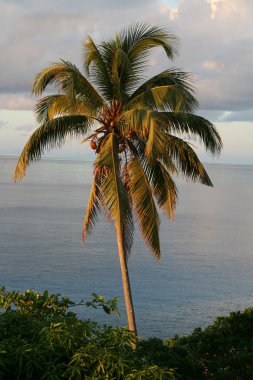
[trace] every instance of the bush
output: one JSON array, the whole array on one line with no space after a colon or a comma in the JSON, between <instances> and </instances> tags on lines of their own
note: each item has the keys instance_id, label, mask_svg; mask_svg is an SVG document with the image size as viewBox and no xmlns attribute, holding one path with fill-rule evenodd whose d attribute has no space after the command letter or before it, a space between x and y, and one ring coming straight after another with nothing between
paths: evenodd
<instances>
[{"instance_id":1,"label":"bush","mask_svg":"<svg viewBox=\"0 0 253 380\"><path fill-rule=\"evenodd\" d=\"M7 292L3 287L0 291L0 307L3 311L0 315L0 378L5 380L42 379L52 380L65 379L118 379L174 379L173 371L166 367L159 366L148 361L144 358L137 354L138 349L133 351L132 344L135 337L125 328L107 326L101 327L89 320L85 321L78 319L75 313L69 311L69 307L77 305L67 298L63 298L58 295L49 295L47 291L42 294L29 290L24 293L14 292ZM105 302L104 298L94 294L91 302L84 303L82 300L78 305L101 307L108 313L114 312L118 313L117 304L117 299Z\"/></svg>"},{"instance_id":2,"label":"bush","mask_svg":"<svg viewBox=\"0 0 253 380\"><path fill-rule=\"evenodd\" d=\"M218 317L212 325L203 330L199 328L194 330L191 335L184 337L175 337L165 343L171 348L180 348L187 351L186 360L193 363L196 369L201 367L201 374L196 377L191 378L195 380L200 379L231 380L249 380L253 379L253 308L249 308L242 312L239 311L231 313L226 317Z\"/></svg>"},{"instance_id":3,"label":"bush","mask_svg":"<svg viewBox=\"0 0 253 380\"><path fill-rule=\"evenodd\" d=\"M226 317L218 317L214 324L203 330L198 327L190 336L171 338L164 342L157 338L152 338L138 341L136 349L132 348L134 337L126 328L107 326L101 327L93 321L78 319L76 313L70 311L70 308L79 305L91 306L96 308L100 307L107 313L118 313L117 298L106 302L103 297L94 294L91 302L81 302L77 305L69 299L55 294L49 295L47 291L42 294L29 290L24 293L14 292L7 292L3 287L0 291L0 344L0 379L6 380L45 379L49 380L68 379L90 379L129 380L138 379L153 380L157 379L206 380L253 380L253 308L247 309L243 312L235 312Z\"/></svg>"}]
</instances>

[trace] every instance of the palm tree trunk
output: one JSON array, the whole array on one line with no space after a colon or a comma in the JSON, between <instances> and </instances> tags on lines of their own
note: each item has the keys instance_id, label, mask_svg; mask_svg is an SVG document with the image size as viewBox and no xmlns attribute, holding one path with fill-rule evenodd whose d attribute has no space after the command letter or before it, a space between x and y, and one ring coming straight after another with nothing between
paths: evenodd
<instances>
[{"instance_id":1,"label":"palm tree trunk","mask_svg":"<svg viewBox=\"0 0 253 380\"><path fill-rule=\"evenodd\" d=\"M128 326L130 331L136 335L137 335L137 331L136 326L135 317L132 299L131 290L128 272L127 263L124 251L123 238L123 236L120 227L116 227L117 236L118 248L119 257L122 276L122 280L124 293L126 309L128 322Z\"/></svg>"}]
</instances>

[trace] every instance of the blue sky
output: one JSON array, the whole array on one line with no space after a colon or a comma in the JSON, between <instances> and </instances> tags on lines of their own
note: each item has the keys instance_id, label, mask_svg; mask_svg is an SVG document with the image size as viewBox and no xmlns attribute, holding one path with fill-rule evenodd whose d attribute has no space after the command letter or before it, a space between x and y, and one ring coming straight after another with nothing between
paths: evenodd
<instances>
[{"instance_id":1,"label":"blue sky","mask_svg":"<svg viewBox=\"0 0 253 380\"><path fill-rule=\"evenodd\" d=\"M170 65L162 53L155 50L151 60L150 75L172 66L193 73L196 92L201 106L197 113L208 118L215 124L223 139L224 148L220 158L207 156L200 146L196 151L204 161L234 163L253 164L253 51L253 29L252 24L253 2L249 0L145 0L116 1L112 0L94 0L90 2L75 0L70 3L68 0L43 1L21 0L0 0L1 12L0 19L3 33L0 39L0 48L3 53L0 62L1 75L0 88L0 154L18 155L29 136L36 127L32 110L36 100L31 97L31 86L35 74L50 63L61 58L71 61L82 69L82 42L89 33L96 42L111 36L117 31L133 22L140 21L163 26L170 32L174 33L180 38L180 54ZM83 159L91 157L87 147L82 146L79 141L70 141L63 149L46 154L46 156L76 159Z\"/></svg>"}]
</instances>

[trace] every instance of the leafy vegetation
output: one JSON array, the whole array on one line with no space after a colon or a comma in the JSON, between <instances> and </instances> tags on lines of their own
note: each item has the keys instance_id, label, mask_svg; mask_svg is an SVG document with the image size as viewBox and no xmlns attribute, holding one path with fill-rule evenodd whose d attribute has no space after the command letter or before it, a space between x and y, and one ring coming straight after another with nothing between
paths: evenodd
<instances>
[{"instance_id":1,"label":"leafy vegetation","mask_svg":"<svg viewBox=\"0 0 253 380\"><path fill-rule=\"evenodd\" d=\"M189 74L180 70L169 68L147 80L146 76L150 53L153 48L161 48L170 61L177 52L177 38L160 27L137 23L117 34L114 39L95 44L90 36L85 40L83 65L86 72L84 76L72 62L61 60L42 70L35 78L33 85L33 94L41 96L50 84L57 88L56 94L43 97L36 104L35 111L38 127L28 140L19 158L14 175L14 181L24 177L28 165L41 158L44 151L60 146L70 137L85 137L82 141L90 140L90 146L96 153L93 182L88 202L82 235L83 239L91 232L98 219L99 211L104 210L107 217L114 222L116 232L129 329L136 334L136 329L127 262L132 247L135 216L144 240L155 257L159 260L160 254L159 227L160 223L157 206L162 209L167 217L173 219L177 200L177 188L172 176L179 174L192 181L197 181L208 186L212 186L212 182L188 139L198 139L210 154L219 153L222 147L221 139L213 123L193 113L198 105Z\"/></svg>"},{"instance_id":2,"label":"leafy vegetation","mask_svg":"<svg viewBox=\"0 0 253 380\"><path fill-rule=\"evenodd\" d=\"M16 291L8 292L3 287L0 291L0 365L0 378L5 380L44 379L54 380L63 379L75 379L96 380L100 379L117 380L125 379L198 380L249 380L253 378L253 308L247 309L243 312L235 312L226 317L218 317L214 324L203 330L198 328L191 335L183 337L176 336L164 342L157 338L139 339L136 349L132 349L133 334L126 328L107 326L100 327L97 323L88 320L80 320L72 309L77 306L84 306L100 307L107 313L118 313L117 298L107 302L103 297L93 294L93 299L89 302L83 302L75 303L69 299L55 294L50 294L46 291L42 294L29 290L24 293L20 293Z\"/></svg>"},{"instance_id":3,"label":"leafy vegetation","mask_svg":"<svg viewBox=\"0 0 253 380\"><path fill-rule=\"evenodd\" d=\"M4 311L0 315L0 379L8 380L41 379L51 380L66 379L82 380L101 379L115 380L126 379L174 379L173 371L165 367L158 366L154 363L149 364L144 358L137 356L132 347L134 336L125 328L107 326L101 327L89 320L81 321L70 308L79 305L102 307L106 313L114 312L118 315L117 300L105 301L103 297L94 294L91 302L81 302L77 304L67 298L56 295L49 295L47 291L42 294L29 290L22 294L16 291L7 292L3 287L0 291L0 308Z\"/></svg>"}]
</instances>

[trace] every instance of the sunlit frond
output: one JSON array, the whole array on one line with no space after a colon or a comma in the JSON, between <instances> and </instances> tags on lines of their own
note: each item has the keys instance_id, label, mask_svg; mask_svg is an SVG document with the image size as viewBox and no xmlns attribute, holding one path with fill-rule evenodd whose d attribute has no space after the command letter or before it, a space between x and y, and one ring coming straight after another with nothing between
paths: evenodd
<instances>
[{"instance_id":1,"label":"sunlit frond","mask_svg":"<svg viewBox=\"0 0 253 380\"><path fill-rule=\"evenodd\" d=\"M133 236L133 229L132 216L129 198L120 174L120 163L118 155L118 149L119 143L117 135L114 133L110 133L107 138L100 151L95 163L95 168L104 168L106 175L100 186L101 192L101 201L105 209L107 215L109 219L113 220L115 224L123 234L127 231L127 236L125 236L125 256L129 255L132 244Z\"/></svg>"},{"instance_id":2,"label":"sunlit frond","mask_svg":"<svg viewBox=\"0 0 253 380\"><path fill-rule=\"evenodd\" d=\"M58 148L62 146L67 137L83 136L91 127L91 122L87 117L83 116L63 116L49 121L37 129L31 136L23 149L17 164L13 177L15 182L16 181L23 178L25 174L27 166L31 163L40 159L44 151L54 148Z\"/></svg>"},{"instance_id":3,"label":"sunlit frond","mask_svg":"<svg viewBox=\"0 0 253 380\"><path fill-rule=\"evenodd\" d=\"M127 53L119 46L118 45L114 51L114 53L112 63L112 75L113 89L114 89L113 93L113 97L123 102L125 101L126 95L126 87L125 85L127 82L125 74L126 72L131 71L131 64L128 57Z\"/></svg>"},{"instance_id":4,"label":"sunlit frond","mask_svg":"<svg viewBox=\"0 0 253 380\"><path fill-rule=\"evenodd\" d=\"M150 124L149 122L148 135L146 145L145 154L147 158L149 161L155 159L156 159L164 155L165 149L166 151L167 139L165 133L162 131L158 123L151 117Z\"/></svg>"},{"instance_id":5,"label":"sunlit frond","mask_svg":"<svg viewBox=\"0 0 253 380\"><path fill-rule=\"evenodd\" d=\"M39 124L43 124L50 120L60 116L73 115L82 115L94 117L96 113L94 115L94 110L91 110L87 103L79 99L74 100L69 98L70 97L66 95L62 95L56 94L58 95L52 95L44 97L37 102L35 106L35 113L36 119Z\"/></svg>"},{"instance_id":6,"label":"sunlit frond","mask_svg":"<svg viewBox=\"0 0 253 380\"><path fill-rule=\"evenodd\" d=\"M197 155L188 143L181 139L171 135L167 135L168 143L166 152L169 156L173 158L177 167L183 174L187 178L193 181L197 181L208 186L213 186L211 181L203 165L200 161Z\"/></svg>"},{"instance_id":7,"label":"sunlit frond","mask_svg":"<svg viewBox=\"0 0 253 380\"><path fill-rule=\"evenodd\" d=\"M152 120L152 116L153 112L151 110L143 109L131 109L133 110L126 111L121 114L119 118L119 127L120 131L123 135L127 135L130 131L135 132L140 137L147 137Z\"/></svg>"},{"instance_id":8,"label":"sunlit frond","mask_svg":"<svg viewBox=\"0 0 253 380\"><path fill-rule=\"evenodd\" d=\"M177 187L171 176L163 165L160 161L156 160L151 169L152 171L152 183L154 194L156 198L159 207L163 209L164 213L172 220L174 220L174 212L176 207L177 197Z\"/></svg>"},{"instance_id":9,"label":"sunlit frond","mask_svg":"<svg viewBox=\"0 0 253 380\"><path fill-rule=\"evenodd\" d=\"M92 186L91 188L89 197L85 216L84 221L82 233L82 241L84 242L87 234L90 234L98 220L98 213L99 213L101 209L100 200L101 194L100 196L101 175L101 171L97 167L94 172L94 176Z\"/></svg>"},{"instance_id":10,"label":"sunlit frond","mask_svg":"<svg viewBox=\"0 0 253 380\"><path fill-rule=\"evenodd\" d=\"M191 84L192 79L189 74L175 69L171 69L162 72L159 74L151 78L141 85L130 97L127 104L127 108L130 109L135 107L142 108L148 108L154 110L184 112L191 112L198 106L198 102L194 94L194 90Z\"/></svg>"},{"instance_id":11,"label":"sunlit frond","mask_svg":"<svg viewBox=\"0 0 253 380\"><path fill-rule=\"evenodd\" d=\"M160 122L160 124L165 132L166 130L169 134L173 133L190 136L188 138L199 138L200 142L204 145L205 149L213 154L219 154L222 148L222 142L220 137L215 127L211 122L204 118L195 114L185 113L164 112L160 112L152 115Z\"/></svg>"},{"instance_id":12,"label":"sunlit frond","mask_svg":"<svg viewBox=\"0 0 253 380\"><path fill-rule=\"evenodd\" d=\"M138 63L146 57L145 53L152 48L157 47L162 47L165 51L168 57L172 59L177 52L178 39L173 34L169 34L165 29L159 27L146 25L142 23L136 23L121 32L120 37L122 44L123 49L128 52L129 57L132 63Z\"/></svg>"},{"instance_id":13,"label":"sunlit frond","mask_svg":"<svg viewBox=\"0 0 253 380\"><path fill-rule=\"evenodd\" d=\"M58 88L61 93L68 95L69 99L70 106L71 106L71 102L75 102L76 99L80 100L85 102L86 108L88 108L94 112L96 111L104 105L104 102L102 98L91 84L81 73L76 66L71 63L67 61L61 60L61 61L50 66L42 70L35 78L32 91L36 95L41 95L44 91L48 85L53 84Z\"/></svg>"},{"instance_id":14,"label":"sunlit frond","mask_svg":"<svg viewBox=\"0 0 253 380\"><path fill-rule=\"evenodd\" d=\"M149 180L146 175L143 168L141 163L138 157L133 157L128 163L129 177L129 181L128 185L130 190L131 195L134 209L137 215L137 221L144 239L154 255L159 259L160 255L160 250L159 231L160 221L153 198Z\"/></svg>"}]
</instances>

